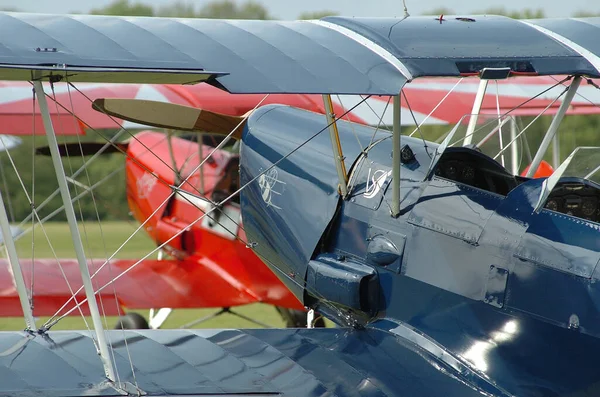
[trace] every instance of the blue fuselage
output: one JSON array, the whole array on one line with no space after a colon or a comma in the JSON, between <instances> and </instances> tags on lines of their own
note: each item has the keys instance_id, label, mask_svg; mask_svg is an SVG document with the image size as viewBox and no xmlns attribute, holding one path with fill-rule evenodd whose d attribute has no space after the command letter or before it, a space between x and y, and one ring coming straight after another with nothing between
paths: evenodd
<instances>
[{"instance_id":1,"label":"blue fuselage","mask_svg":"<svg viewBox=\"0 0 600 397\"><path fill-rule=\"evenodd\" d=\"M587 389L592 396L600 392L600 365L594 357L600 355L599 276L600 244L598 219L589 220L545 209L537 213L533 210L542 189L542 181L514 177L486 155L467 148L447 148L427 178L436 144L404 136L402 142L412 153L401 166L401 216L390 216L392 148L390 133L348 123L338 123L352 190L349 198L341 200L337 190L338 180L323 116L286 107L268 106L253 114L243 139L241 174L242 185L251 182L241 197L244 223L248 237L256 252L307 306L316 308L341 324L380 328L412 341L430 355L491 394L554 396Z\"/></svg>"}]
</instances>

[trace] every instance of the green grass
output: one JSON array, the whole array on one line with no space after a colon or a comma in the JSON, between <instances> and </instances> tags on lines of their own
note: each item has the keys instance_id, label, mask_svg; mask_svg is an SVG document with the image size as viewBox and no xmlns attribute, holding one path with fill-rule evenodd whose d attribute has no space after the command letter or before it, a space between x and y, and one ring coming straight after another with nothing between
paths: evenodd
<instances>
[{"instance_id":1,"label":"green grass","mask_svg":"<svg viewBox=\"0 0 600 397\"><path fill-rule=\"evenodd\" d=\"M86 222L85 228L80 224L80 230L87 257L104 258L114 252L135 230L137 224L126 222L103 222L100 227L97 223ZM75 258L74 250L67 223L45 223L44 229L58 258ZM233 309L251 318L276 327L283 327L283 322L277 312L272 306L261 304L252 304ZM143 231L134 236L117 255L118 258L140 258L156 247ZM182 309L175 310L164 324L162 328L177 328L185 324L217 311L219 309ZM203 328L254 328L259 326L230 314L225 314L196 326ZM41 228L37 227L34 233L33 245L36 258L53 258L53 253ZM63 318L53 329L85 329L85 323L80 315ZM25 258L31 258L32 250L32 234L29 233L17 241L17 250L20 257ZM19 330L24 328L24 318L0 318L0 330ZM111 329L117 321L117 317L106 317L106 323ZM44 323L47 318L39 318L37 322L38 326ZM148 311L137 311L148 318ZM88 325L92 326L91 319L87 317Z\"/></svg>"},{"instance_id":2,"label":"green grass","mask_svg":"<svg viewBox=\"0 0 600 397\"><path fill-rule=\"evenodd\" d=\"M53 258L53 253L50 247L49 240L58 258L74 258L75 254L68 224L60 222L48 222L43 227L37 226L33 233L28 233L19 239L16 245L19 256L25 258L31 258L32 250L32 235L34 236L35 258ZM126 222L110 221L99 224L95 222L87 222L78 226L87 257L101 258L110 255L122 245L138 226L135 222ZM115 257L123 259L131 259L140 258L156 247L152 241L145 232L139 231Z\"/></svg>"}]
</instances>

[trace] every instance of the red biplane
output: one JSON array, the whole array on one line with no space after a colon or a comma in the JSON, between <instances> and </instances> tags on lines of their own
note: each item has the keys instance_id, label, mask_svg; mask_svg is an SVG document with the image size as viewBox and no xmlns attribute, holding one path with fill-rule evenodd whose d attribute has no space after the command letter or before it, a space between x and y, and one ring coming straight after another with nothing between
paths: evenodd
<instances>
[{"instance_id":1,"label":"red biplane","mask_svg":"<svg viewBox=\"0 0 600 397\"><path fill-rule=\"evenodd\" d=\"M230 150L217 149L202 168L198 164L212 152L219 138L206 135L200 143L154 131L130 132L145 127L113 118L92 109L90 100L110 96L160 101L204 108L229 115L241 115L253 109L265 97L258 95L232 96L209 85L194 86L129 84L102 85L84 84L75 88L64 84L48 87L49 97L56 105L51 107L51 116L61 135L80 135L87 129L101 130L121 128L132 135L126 144L120 143L100 150L101 144L72 144L73 155L81 155L80 148L87 154L110 153L120 150L126 155L127 200L130 211L157 245L164 245L159 252L159 259L144 258L140 267L137 260L89 260L90 270L98 287L106 286L114 277L119 276L114 287L103 289L98 294L107 315L118 315L126 309L164 308L155 315L151 309L150 327L158 328L174 308L223 308L219 313L229 312L235 314L231 307L259 302L275 305L289 327L305 324L305 314L300 303L271 271L241 241L245 240L238 203L232 202L217 211L217 215L187 228L180 236L176 234L197 218L199 208L208 208L223 195L227 195L237 188L238 155ZM58 313L77 313L71 287L81 285L77 261L73 259L60 259L60 268L55 259L35 259L35 283L32 292L35 316L49 316ZM0 105L0 130L16 135L31 134L31 125L43 126L38 106L32 107L31 84L6 82L0 84L0 91L3 101ZM7 261L0 266L0 316L20 316L21 310ZM309 95L272 95L261 103L281 103L323 113L323 103ZM121 318L119 325L125 327L148 327L146 320L134 312ZM183 178L188 179L182 190L168 199L174 185ZM33 269L29 260L22 262L28 284L32 276L27 269ZM80 302L85 298L83 291L77 291L75 301ZM363 122L359 117L350 116L352 121ZM77 114L76 122L71 121L70 114ZM115 303L115 289L119 300Z\"/></svg>"}]
</instances>

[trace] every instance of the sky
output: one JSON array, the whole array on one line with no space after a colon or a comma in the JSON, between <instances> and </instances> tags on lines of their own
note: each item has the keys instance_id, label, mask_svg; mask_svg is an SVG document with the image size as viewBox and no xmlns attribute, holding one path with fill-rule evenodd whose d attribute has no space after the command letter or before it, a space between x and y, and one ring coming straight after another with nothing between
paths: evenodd
<instances>
[{"instance_id":1,"label":"sky","mask_svg":"<svg viewBox=\"0 0 600 397\"><path fill-rule=\"evenodd\" d=\"M502 6L509 11L527 8L534 9L543 8L547 17L562 17L569 16L578 11L584 11L600 13L600 0L500 0L406 0L409 13L413 15L419 15L440 7L446 7L460 14L466 14L494 7ZM256 0L265 6L276 19L295 19L303 12L312 11L331 10L347 16L360 16L387 17L403 15L402 0L304 0L300 1L284 0ZM0 0L0 8L12 7L25 12L56 13L87 12L93 8L99 8L111 3L111 0ZM170 4L174 0L129 0L134 2L139 1L143 3L155 6ZM207 3L211 0L187 0L186 3L202 5Z\"/></svg>"}]
</instances>

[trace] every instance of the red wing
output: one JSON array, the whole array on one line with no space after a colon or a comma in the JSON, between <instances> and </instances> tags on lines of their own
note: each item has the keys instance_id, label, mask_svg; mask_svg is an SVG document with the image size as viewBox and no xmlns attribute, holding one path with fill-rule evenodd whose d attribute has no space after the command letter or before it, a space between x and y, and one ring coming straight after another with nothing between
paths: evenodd
<instances>
[{"instance_id":1,"label":"red wing","mask_svg":"<svg viewBox=\"0 0 600 397\"><path fill-rule=\"evenodd\" d=\"M224 268L205 258L196 258L188 261L162 260L145 260L125 274L98 294L99 307L107 315L118 315L117 302L120 308L134 309L167 307L174 308L194 308L227 307L265 301L252 292L255 288L240 281ZM74 292L82 286L77 260L71 259L60 259L60 268L54 259L38 259L32 265L32 260L21 260L26 285L31 285L31 275L34 270L34 316L47 316L55 314L72 295L61 272L61 266ZM10 268L7 260L0 260L0 316L23 316ZM135 264L137 260L112 260L110 266L105 266L93 279L94 289L97 290ZM88 260L91 275L103 264L104 260ZM78 301L84 300L85 296L83 291L76 295ZM82 309L87 313L87 305L82 305ZM67 310L74 306L72 301L68 306ZM291 305L301 307L298 301Z\"/></svg>"}]
</instances>

